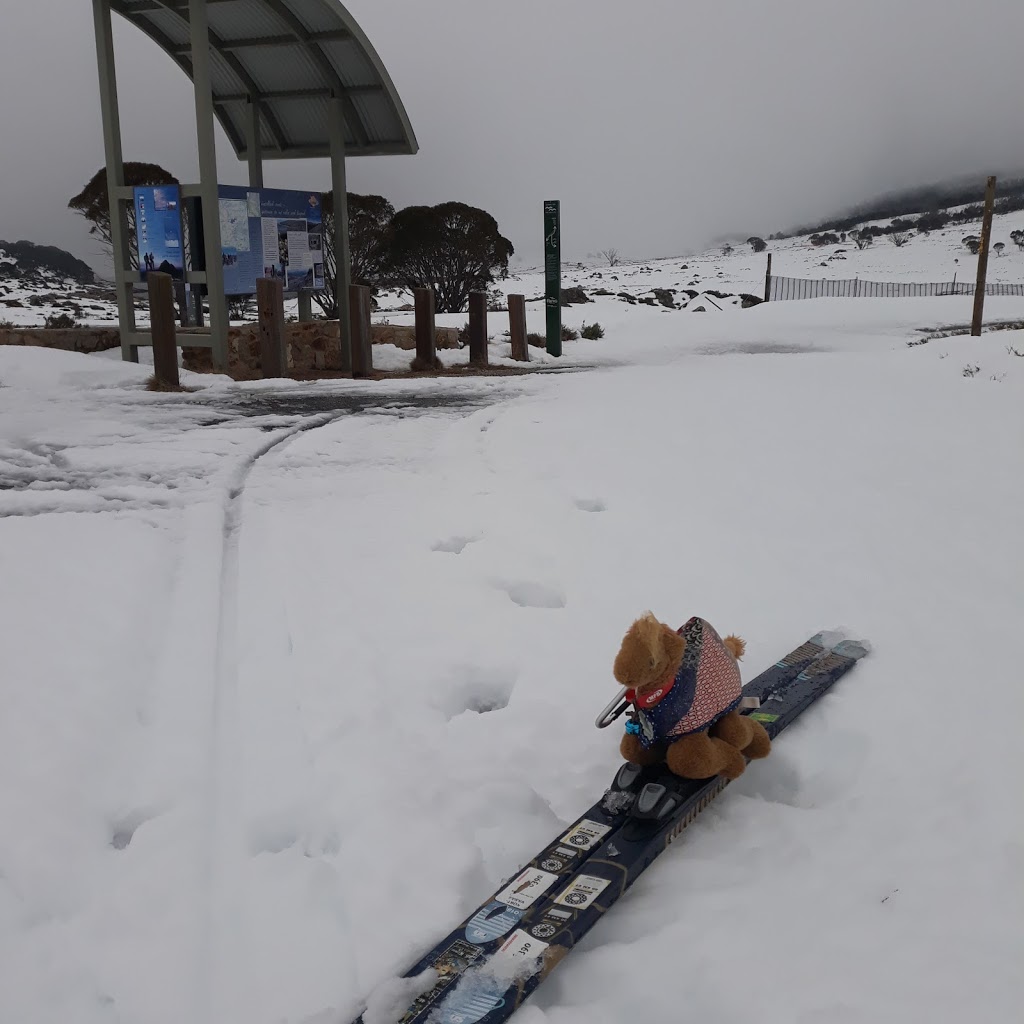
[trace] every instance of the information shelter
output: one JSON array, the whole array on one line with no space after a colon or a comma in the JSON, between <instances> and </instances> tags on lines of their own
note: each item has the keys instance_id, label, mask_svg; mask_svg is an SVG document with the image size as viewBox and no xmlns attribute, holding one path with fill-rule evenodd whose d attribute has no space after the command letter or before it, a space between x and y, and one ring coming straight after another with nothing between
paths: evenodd
<instances>
[{"instance_id":1,"label":"information shelter","mask_svg":"<svg viewBox=\"0 0 1024 1024\"><path fill-rule=\"evenodd\" d=\"M330 158L335 210L336 289L343 369L351 369L349 306L349 252L345 157L413 153L419 148L404 108L385 67L352 16L337 0L93 0L106 166L123 359L138 361L138 348L153 343L150 334L137 328L132 292L149 269L176 268L181 280L207 288L210 313L208 331L189 337L189 344L211 346L214 369L226 370L228 320L226 294L246 293L250 274L282 275L288 292L315 285L324 268L315 248L323 243L320 193L263 189L263 164L266 159ZM194 82L200 183L138 190L125 186L111 14L122 15L159 45ZM219 186L217 178L215 121L220 123L238 158L248 164L249 187ZM183 237L173 236L189 203L199 213L192 233L192 269L185 264ZM139 245L139 271L132 268L126 210L135 207Z\"/></svg>"}]
</instances>

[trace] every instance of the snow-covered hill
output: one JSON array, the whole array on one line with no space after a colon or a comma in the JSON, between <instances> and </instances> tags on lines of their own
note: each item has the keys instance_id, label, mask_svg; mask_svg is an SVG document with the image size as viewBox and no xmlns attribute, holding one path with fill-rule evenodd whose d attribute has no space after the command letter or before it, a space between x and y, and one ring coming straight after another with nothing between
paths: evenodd
<instances>
[{"instance_id":1,"label":"snow-covered hill","mask_svg":"<svg viewBox=\"0 0 1024 1024\"><path fill-rule=\"evenodd\" d=\"M38 247L26 242L14 243L0 242L0 324L43 326L47 318L64 314L83 324L106 324L117 320L116 296L110 286L95 283L90 269L66 252L50 247Z\"/></svg>"}]
</instances>

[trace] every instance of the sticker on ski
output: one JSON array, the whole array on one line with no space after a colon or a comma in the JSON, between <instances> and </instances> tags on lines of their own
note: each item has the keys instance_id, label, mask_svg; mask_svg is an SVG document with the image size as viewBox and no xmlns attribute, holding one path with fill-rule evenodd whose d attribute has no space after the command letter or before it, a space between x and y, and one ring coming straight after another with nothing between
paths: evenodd
<instances>
[{"instance_id":1,"label":"sticker on ski","mask_svg":"<svg viewBox=\"0 0 1024 1024\"><path fill-rule=\"evenodd\" d=\"M573 881L553 902L579 910L586 909L610 884L611 880L589 875L579 875Z\"/></svg>"},{"instance_id":2,"label":"sticker on ski","mask_svg":"<svg viewBox=\"0 0 1024 1024\"><path fill-rule=\"evenodd\" d=\"M518 910L526 910L558 880L558 875L536 868L527 868L495 896L495 900Z\"/></svg>"},{"instance_id":3,"label":"sticker on ski","mask_svg":"<svg viewBox=\"0 0 1024 1024\"><path fill-rule=\"evenodd\" d=\"M468 923L465 932L467 940L473 943L484 944L505 935L518 924L522 916L522 912L503 903L492 901L482 908Z\"/></svg>"},{"instance_id":4,"label":"sticker on ski","mask_svg":"<svg viewBox=\"0 0 1024 1024\"><path fill-rule=\"evenodd\" d=\"M610 827L588 819L584 819L558 841L580 850L588 850L611 831Z\"/></svg>"}]
</instances>

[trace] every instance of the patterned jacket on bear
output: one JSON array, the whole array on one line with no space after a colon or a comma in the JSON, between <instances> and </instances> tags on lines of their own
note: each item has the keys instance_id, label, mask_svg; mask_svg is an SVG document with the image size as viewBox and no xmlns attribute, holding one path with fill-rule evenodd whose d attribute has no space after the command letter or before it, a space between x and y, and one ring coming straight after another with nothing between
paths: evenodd
<instances>
[{"instance_id":1,"label":"patterned jacket on bear","mask_svg":"<svg viewBox=\"0 0 1024 1024\"><path fill-rule=\"evenodd\" d=\"M629 731L636 731L643 747L669 742L685 735L706 730L720 718L740 704L742 684L738 663L713 627L705 620L694 616L677 631L686 641L682 662L676 675L639 699L632 689L625 696L635 707L636 726Z\"/></svg>"}]
</instances>

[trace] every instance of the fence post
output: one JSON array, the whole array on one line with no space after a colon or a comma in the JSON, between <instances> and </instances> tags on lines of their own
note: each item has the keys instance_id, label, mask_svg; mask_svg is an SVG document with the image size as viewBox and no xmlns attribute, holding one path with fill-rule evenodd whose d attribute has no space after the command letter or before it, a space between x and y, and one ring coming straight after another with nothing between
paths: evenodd
<instances>
[{"instance_id":1,"label":"fence post","mask_svg":"<svg viewBox=\"0 0 1024 1024\"><path fill-rule=\"evenodd\" d=\"M413 371L429 371L437 368L434 292L431 287L414 288L416 356L413 363Z\"/></svg>"},{"instance_id":2,"label":"fence post","mask_svg":"<svg viewBox=\"0 0 1024 1024\"><path fill-rule=\"evenodd\" d=\"M297 294L297 305L298 321L304 323L311 322L313 318L312 309L312 296L311 292L304 290L300 290Z\"/></svg>"},{"instance_id":3,"label":"fence post","mask_svg":"<svg viewBox=\"0 0 1024 1024\"><path fill-rule=\"evenodd\" d=\"M996 176L989 176L987 180L982 230L979 251L977 274L977 281L975 293L971 335L977 337L981 336L986 282L988 256L996 186Z\"/></svg>"},{"instance_id":4,"label":"fence post","mask_svg":"<svg viewBox=\"0 0 1024 1024\"><path fill-rule=\"evenodd\" d=\"M470 292L469 301L469 331L470 365L484 367L488 366L487 321L487 297L485 292L479 291Z\"/></svg>"},{"instance_id":5,"label":"fence post","mask_svg":"<svg viewBox=\"0 0 1024 1024\"><path fill-rule=\"evenodd\" d=\"M526 322L525 296L520 294L516 295L509 294L508 299L508 307L510 323L512 358L519 361L529 361Z\"/></svg>"},{"instance_id":6,"label":"fence post","mask_svg":"<svg viewBox=\"0 0 1024 1024\"><path fill-rule=\"evenodd\" d=\"M284 332L284 315L283 284L280 279L266 278L258 278L256 284L258 315L258 327L260 350L261 374L264 379L284 377L287 365L287 356Z\"/></svg>"},{"instance_id":7,"label":"fence post","mask_svg":"<svg viewBox=\"0 0 1024 1024\"><path fill-rule=\"evenodd\" d=\"M766 302L770 301L772 270L772 255L770 252L767 257L767 265L765 285L765 292L764 301Z\"/></svg>"},{"instance_id":8,"label":"fence post","mask_svg":"<svg viewBox=\"0 0 1024 1024\"><path fill-rule=\"evenodd\" d=\"M177 350L173 286L173 279L169 274L152 271L147 274L147 278L155 378L160 385L176 388L180 387Z\"/></svg>"},{"instance_id":9,"label":"fence post","mask_svg":"<svg viewBox=\"0 0 1024 1024\"><path fill-rule=\"evenodd\" d=\"M351 338L351 357L353 377L362 377L370 375L373 369L370 323L370 311L371 299L369 286L349 285L349 318Z\"/></svg>"}]
</instances>

